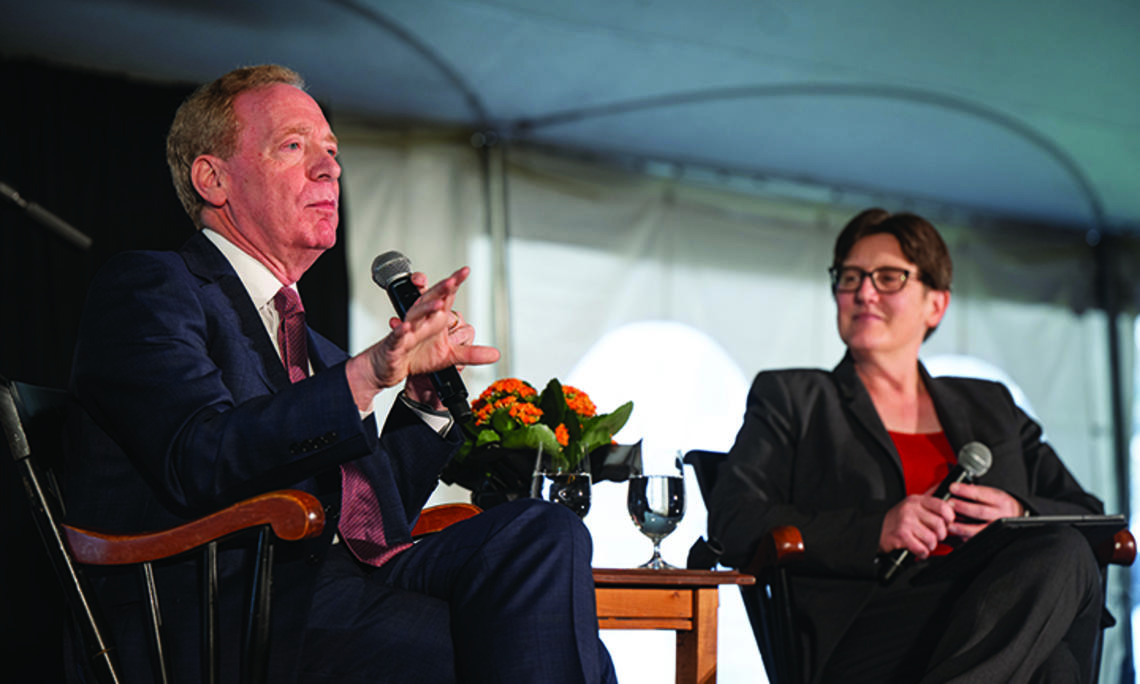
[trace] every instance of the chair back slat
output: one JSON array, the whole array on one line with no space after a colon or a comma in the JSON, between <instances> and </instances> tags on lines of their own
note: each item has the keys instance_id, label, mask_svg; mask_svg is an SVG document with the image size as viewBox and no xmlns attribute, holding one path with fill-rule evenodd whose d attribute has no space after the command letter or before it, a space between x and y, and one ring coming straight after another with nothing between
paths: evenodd
<instances>
[{"instance_id":1,"label":"chair back slat","mask_svg":"<svg viewBox=\"0 0 1140 684\"><path fill-rule=\"evenodd\" d=\"M708 502L715 487L721 464L727 460L727 453L701 450L691 450L684 455L683 462L693 467L698 483L702 499Z\"/></svg>"},{"instance_id":2,"label":"chair back slat","mask_svg":"<svg viewBox=\"0 0 1140 684\"><path fill-rule=\"evenodd\" d=\"M91 675L101 684L121 681L103 621L92 599L92 594L81 568L75 561L64 538L61 522L62 515L56 494L49 494L45 475L38 462L40 434L63 433L66 423L60 420L65 418L71 401L67 392L17 383L0 377L0 422L28 499L33 520L43 542L44 548L57 575L67 603L75 618ZM35 431L29 428L36 423Z\"/></svg>"}]
</instances>

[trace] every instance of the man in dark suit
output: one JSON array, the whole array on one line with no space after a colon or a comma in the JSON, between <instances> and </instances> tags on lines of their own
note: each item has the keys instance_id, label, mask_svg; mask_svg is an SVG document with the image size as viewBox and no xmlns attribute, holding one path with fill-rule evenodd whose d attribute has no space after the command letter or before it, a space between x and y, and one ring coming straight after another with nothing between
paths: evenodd
<instances>
[{"instance_id":1,"label":"man in dark suit","mask_svg":"<svg viewBox=\"0 0 1140 684\"><path fill-rule=\"evenodd\" d=\"M462 439L424 374L450 366L494 362L498 351L473 344L474 332L451 307L467 268L429 288L421 273L412 278L423 294L387 337L353 358L306 326L295 283L336 237L339 195L336 138L295 72L278 66L241 68L199 89L179 110L168 139L168 159L180 198L199 230L178 253L127 253L110 261L90 288L75 357L72 387L87 413L82 450L69 463L66 486L70 520L86 526L127 532L167 528L256 493L288 486L310 491L324 502L329 519L320 540L280 548L275 575L271 682L612 682L612 666L597 633L588 533L577 518L562 508L529 501L495 508L413 545L409 534L443 467ZM174 672L198 682L196 567L189 560L158 569ZM94 577L131 682L150 677L135 577L111 569ZM235 673L245 550L229 548L221 557L223 660ZM375 395L405 386L382 427L371 413Z\"/></svg>"}]
</instances>

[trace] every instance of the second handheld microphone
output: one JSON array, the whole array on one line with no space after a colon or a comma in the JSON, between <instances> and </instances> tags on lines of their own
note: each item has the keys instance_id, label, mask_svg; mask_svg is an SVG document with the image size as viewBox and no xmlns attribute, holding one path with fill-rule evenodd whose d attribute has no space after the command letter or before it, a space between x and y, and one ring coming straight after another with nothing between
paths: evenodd
<instances>
[{"instance_id":1,"label":"second handheld microphone","mask_svg":"<svg viewBox=\"0 0 1140 684\"><path fill-rule=\"evenodd\" d=\"M989 469L992 463L992 455L989 448L979 442L969 442L961 448L958 454L958 462L941 483L932 496L944 501L950 498L950 486L955 483L972 480L985 474ZM883 582L890 582L910 555L908 549L897 549L888 556L888 564L883 576Z\"/></svg>"}]
</instances>

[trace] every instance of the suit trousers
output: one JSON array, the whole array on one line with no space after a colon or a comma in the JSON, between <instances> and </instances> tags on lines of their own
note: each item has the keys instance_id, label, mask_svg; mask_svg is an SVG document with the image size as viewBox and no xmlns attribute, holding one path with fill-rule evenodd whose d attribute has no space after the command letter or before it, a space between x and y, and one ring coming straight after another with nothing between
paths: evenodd
<instances>
[{"instance_id":1,"label":"suit trousers","mask_svg":"<svg viewBox=\"0 0 1140 684\"><path fill-rule=\"evenodd\" d=\"M378 569L361 564L340 544L334 545L319 574L302 655L301 682L355 682L531 684L617 682L609 655L599 637L591 563L592 541L583 523L566 508L536 500L521 500L495 507L421 540Z\"/></svg>"},{"instance_id":2,"label":"suit trousers","mask_svg":"<svg viewBox=\"0 0 1140 684\"><path fill-rule=\"evenodd\" d=\"M954 682L995 683L1091 682L1103 608L1103 594L1100 570L1085 538L1069 526L1028 529L980 565L934 582L923 582L923 571L931 564L917 564L889 586L877 588L828 661L822 682L917 682L939 684ZM950 557L936 562L953 563Z\"/></svg>"}]
</instances>

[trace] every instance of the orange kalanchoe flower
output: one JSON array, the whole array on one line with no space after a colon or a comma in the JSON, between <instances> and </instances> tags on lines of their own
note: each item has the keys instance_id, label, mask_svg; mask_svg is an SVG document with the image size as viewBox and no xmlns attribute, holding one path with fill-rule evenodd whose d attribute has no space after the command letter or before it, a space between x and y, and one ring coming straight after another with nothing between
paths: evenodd
<instances>
[{"instance_id":1,"label":"orange kalanchoe flower","mask_svg":"<svg viewBox=\"0 0 1140 684\"><path fill-rule=\"evenodd\" d=\"M482 425L488 423L494 411L516 401L515 397L511 396L493 402L489 401L478 401L473 404L477 424Z\"/></svg>"},{"instance_id":2,"label":"orange kalanchoe flower","mask_svg":"<svg viewBox=\"0 0 1140 684\"><path fill-rule=\"evenodd\" d=\"M524 425L531 425L537 423L543 414L542 410L533 404L522 402L514 403L510 408L510 415Z\"/></svg>"},{"instance_id":3,"label":"orange kalanchoe flower","mask_svg":"<svg viewBox=\"0 0 1140 684\"><path fill-rule=\"evenodd\" d=\"M564 424L559 424L555 430L555 436L559 444L565 448L569 442L569 435L567 429Z\"/></svg>"},{"instance_id":4,"label":"orange kalanchoe flower","mask_svg":"<svg viewBox=\"0 0 1140 684\"><path fill-rule=\"evenodd\" d=\"M525 398L537 395L537 391L526 382L515 378L504 378L493 383L484 390L476 401L476 403L490 401L508 395L513 395L519 398Z\"/></svg>"},{"instance_id":5,"label":"orange kalanchoe flower","mask_svg":"<svg viewBox=\"0 0 1140 684\"><path fill-rule=\"evenodd\" d=\"M518 397L512 395L503 397L497 400L493 404L494 408L506 408L512 405L517 403L519 401Z\"/></svg>"},{"instance_id":6,"label":"orange kalanchoe flower","mask_svg":"<svg viewBox=\"0 0 1140 684\"><path fill-rule=\"evenodd\" d=\"M574 387L567 385L563 385L563 391L566 401L568 409L569 408L582 417L592 417L596 415L596 407L586 393Z\"/></svg>"},{"instance_id":7,"label":"orange kalanchoe flower","mask_svg":"<svg viewBox=\"0 0 1140 684\"><path fill-rule=\"evenodd\" d=\"M524 381L514 378L505 378L495 382L485 389L472 404L477 425L484 426L489 423L494 412L499 409L521 405L532 406L538 395L537 391ZM533 409L518 409L510 408L511 415L526 425L536 422L541 415L541 410L534 405ZM536 418L534 411L538 412Z\"/></svg>"}]
</instances>

